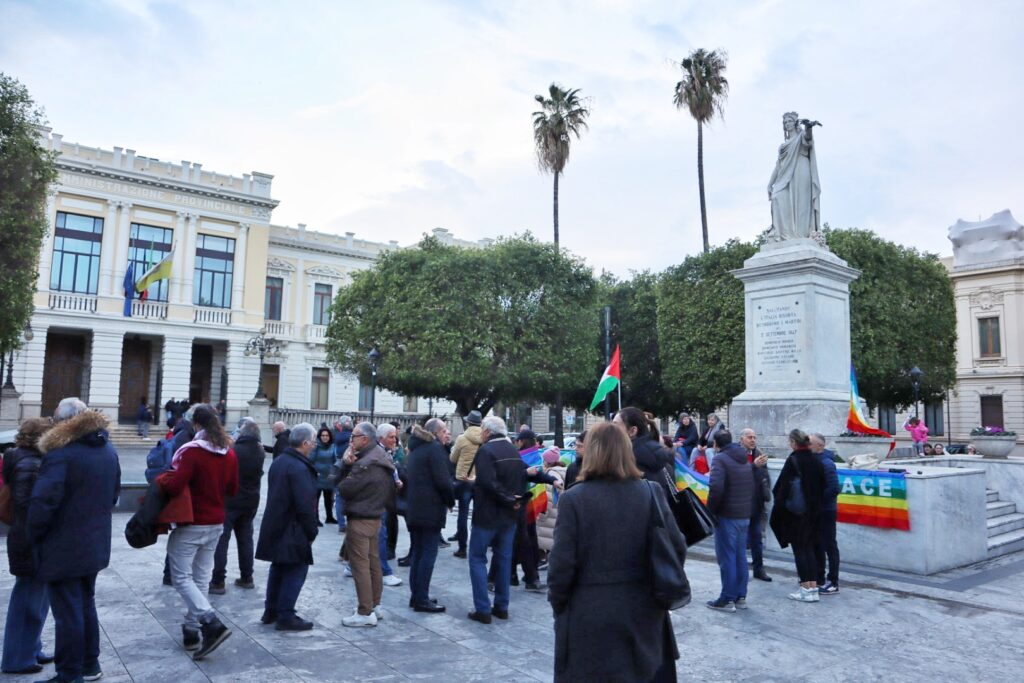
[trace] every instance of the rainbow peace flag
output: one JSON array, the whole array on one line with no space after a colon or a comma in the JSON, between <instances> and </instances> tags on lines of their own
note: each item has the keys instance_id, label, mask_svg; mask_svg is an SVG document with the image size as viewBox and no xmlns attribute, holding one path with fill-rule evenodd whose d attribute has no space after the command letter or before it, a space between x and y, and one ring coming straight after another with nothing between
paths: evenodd
<instances>
[{"instance_id":1,"label":"rainbow peace flag","mask_svg":"<svg viewBox=\"0 0 1024 683\"><path fill-rule=\"evenodd\" d=\"M677 492L689 488L695 493L702 503L706 505L709 492L709 477L701 474L691 469L678 454L675 460L675 480Z\"/></svg>"},{"instance_id":2,"label":"rainbow peace flag","mask_svg":"<svg viewBox=\"0 0 1024 683\"><path fill-rule=\"evenodd\" d=\"M837 473L840 481L840 494L838 498L838 512L837 521L845 523L856 524L909 531L910 526L905 473L878 472L869 470L854 470L838 469Z\"/></svg>"},{"instance_id":3,"label":"rainbow peace flag","mask_svg":"<svg viewBox=\"0 0 1024 683\"><path fill-rule=\"evenodd\" d=\"M530 485L529 491L531 495L526 507L526 524L532 524L536 522L537 518L547 510L548 500L546 484L541 483ZM535 467L543 471L543 462L541 450L536 446L519 452L521 458L528 467Z\"/></svg>"},{"instance_id":4,"label":"rainbow peace flag","mask_svg":"<svg viewBox=\"0 0 1024 683\"><path fill-rule=\"evenodd\" d=\"M847 429L858 434L871 435L892 438L892 435L885 431L871 427L865 419L860 409L860 400L858 390L858 386L853 366L851 363L850 374L850 401L847 422ZM893 440L892 447L895 448L895 440Z\"/></svg>"}]
</instances>

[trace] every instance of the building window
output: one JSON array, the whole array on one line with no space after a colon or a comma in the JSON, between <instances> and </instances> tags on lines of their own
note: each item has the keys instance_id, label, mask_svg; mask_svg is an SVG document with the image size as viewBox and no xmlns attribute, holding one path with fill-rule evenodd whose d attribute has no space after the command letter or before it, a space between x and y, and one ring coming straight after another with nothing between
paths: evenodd
<instances>
[{"instance_id":1,"label":"building window","mask_svg":"<svg viewBox=\"0 0 1024 683\"><path fill-rule=\"evenodd\" d=\"M149 268L163 260L170 252L172 248L173 231L168 228L163 228L136 223L132 223L130 227L129 253L128 257L134 268L134 275L136 282L147 272ZM166 302L168 299L169 279L163 279L154 283L146 289L146 300Z\"/></svg>"},{"instance_id":2,"label":"building window","mask_svg":"<svg viewBox=\"0 0 1024 683\"><path fill-rule=\"evenodd\" d=\"M894 435L897 433L896 428L896 412L894 406L882 406L877 407L879 429Z\"/></svg>"},{"instance_id":3,"label":"building window","mask_svg":"<svg viewBox=\"0 0 1024 683\"><path fill-rule=\"evenodd\" d=\"M361 412L369 412L373 398L373 392L370 386L364 385L360 383L358 397L358 410Z\"/></svg>"},{"instance_id":4,"label":"building window","mask_svg":"<svg viewBox=\"0 0 1024 683\"><path fill-rule=\"evenodd\" d=\"M980 396L981 424L984 427L995 427L1004 428L1003 405L1003 400L1001 395L993 396Z\"/></svg>"},{"instance_id":5,"label":"building window","mask_svg":"<svg viewBox=\"0 0 1024 683\"><path fill-rule=\"evenodd\" d=\"M332 289L331 285L317 283L314 288L313 324L320 325L325 325L329 324L330 309L332 294Z\"/></svg>"},{"instance_id":6,"label":"building window","mask_svg":"<svg viewBox=\"0 0 1024 683\"><path fill-rule=\"evenodd\" d=\"M313 368L312 372L311 395L311 409L316 410L327 410L329 398L329 369L325 368Z\"/></svg>"},{"instance_id":7,"label":"building window","mask_svg":"<svg viewBox=\"0 0 1024 683\"><path fill-rule=\"evenodd\" d=\"M282 320L283 278L273 277L266 277L265 304L265 319L278 321Z\"/></svg>"},{"instance_id":8,"label":"building window","mask_svg":"<svg viewBox=\"0 0 1024 683\"><path fill-rule=\"evenodd\" d=\"M924 419L925 423L929 429L930 436L942 436L945 434L944 427L944 404L941 400L936 402L927 402L924 406Z\"/></svg>"},{"instance_id":9,"label":"building window","mask_svg":"<svg viewBox=\"0 0 1024 683\"><path fill-rule=\"evenodd\" d=\"M997 357L1001 355L999 317L978 318L980 350L980 356L985 357Z\"/></svg>"},{"instance_id":10,"label":"building window","mask_svg":"<svg viewBox=\"0 0 1024 683\"><path fill-rule=\"evenodd\" d=\"M410 396L406 396L403 400L403 412L414 413L418 411L418 397Z\"/></svg>"},{"instance_id":11,"label":"building window","mask_svg":"<svg viewBox=\"0 0 1024 683\"><path fill-rule=\"evenodd\" d=\"M196 262L194 276L194 305L230 309L235 245L235 239L202 234L197 234Z\"/></svg>"},{"instance_id":12,"label":"building window","mask_svg":"<svg viewBox=\"0 0 1024 683\"><path fill-rule=\"evenodd\" d=\"M103 219L62 212L57 212L50 284L52 290L85 294L96 294L98 287L98 276L103 228Z\"/></svg>"}]
</instances>

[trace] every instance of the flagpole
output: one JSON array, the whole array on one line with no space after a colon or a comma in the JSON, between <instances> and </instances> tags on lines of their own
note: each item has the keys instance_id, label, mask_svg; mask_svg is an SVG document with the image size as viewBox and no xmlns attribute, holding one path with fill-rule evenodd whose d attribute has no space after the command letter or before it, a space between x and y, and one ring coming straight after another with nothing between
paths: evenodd
<instances>
[{"instance_id":1,"label":"flagpole","mask_svg":"<svg viewBox=\"0 0 1024 683\"><path fill-rule=\"evenodd\" d=\"M605 363L607 368L611 362L611 306L604 306L605 349L606 357ZM612 420L611 411L611 401L610 396L606 395L604 403L605 405L605 417L606 421Z\"/></svg>"}]
</instances>

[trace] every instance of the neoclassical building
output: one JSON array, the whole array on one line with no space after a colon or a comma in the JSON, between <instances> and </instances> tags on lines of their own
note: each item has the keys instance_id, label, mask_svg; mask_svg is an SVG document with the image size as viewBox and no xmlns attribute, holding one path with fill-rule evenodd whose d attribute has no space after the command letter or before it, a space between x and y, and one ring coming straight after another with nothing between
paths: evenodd
<instances>
[{"instance_id":1,"label":"neoclassical building","mask_svg":"<svg viewBox=\"0 0 1024 683\"><path fill-rule=\"evenodd\" d=\"M232 419L246 412L261 375L270 403L280 409L344 412L368 409L370 391L354 377L332 371L326 361L324 340L331 299L357 269L369 267L382 252L400 245L357 239L352 232L339 236L271 224L273 175L258 172L230 175L204 169L200 163L159 161L118 147L108 150L63 141L62 136L44 129L44 146L57 152L59 177L46 207L50 227L40 255L35 307L24 344L14 359L14 382L20 393L20 417L50 415L61 397L80 396L115 420L132 421L142 399L161 405L169 399L215 402L225 398ZM148 287L146 300L135 298L125 308L126 273L131 266L136 278L170 254L171 276ZM425 414L428 401L377 391L375 408L380 414ZM264 359L244 353L248 342L262 331L279 342L280 354ZM440 227L433 233L444 241L465 244ZM449 412L452 406L436 405L433 412Z\"/></svg>"}]
</instances>

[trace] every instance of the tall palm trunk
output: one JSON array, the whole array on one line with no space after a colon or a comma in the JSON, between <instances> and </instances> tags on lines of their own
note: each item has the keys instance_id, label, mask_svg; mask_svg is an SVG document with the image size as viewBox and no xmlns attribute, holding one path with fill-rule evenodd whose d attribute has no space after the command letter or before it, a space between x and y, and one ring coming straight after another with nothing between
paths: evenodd
<instances>
[{"instance_id":1,"label":"tall palm trunk","mask_svg":"<svg viewBox=\"0 0 1024 683\"><path fill-rule=\"evenodd\" d=\"M697 151L699 194L702 225L703 247L704 254L710 251L709 242L706 209L704 180L703 165L703 146L702 123L698 119L698 144Z\"/></svg>"},{"instance_id":2,"label":"tall palm trunk","mask_svg":"<svg viewBox=\"0 0 1024 683\"><path fill-rule=\"evenodd\" d=\"M553 214L554 236L554 243L557 248L559 245L559 221L558 198L558 192L559 172L553 172L554 179L553 184Z\"/></svg>"}]
</instances>

